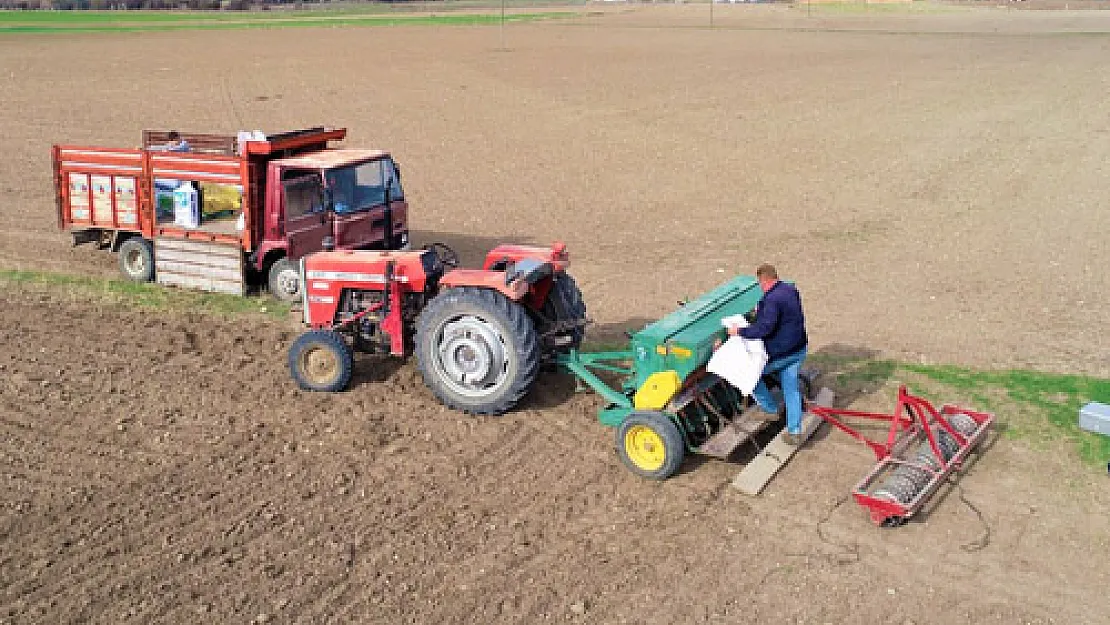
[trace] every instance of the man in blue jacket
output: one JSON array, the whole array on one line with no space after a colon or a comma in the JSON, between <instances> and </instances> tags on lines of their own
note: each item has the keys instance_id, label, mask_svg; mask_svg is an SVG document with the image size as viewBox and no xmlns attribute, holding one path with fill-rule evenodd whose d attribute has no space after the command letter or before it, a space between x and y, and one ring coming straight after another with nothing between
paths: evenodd
<instances>
[{"instance_id":1,"label":"man in blue jacket","mask_svg":"<svg viewBox=\"0 0 1110 625\"><path fill-rule=\"evenodd\" d=\"M756 308L756 318L753 324L744 328L729 328L729 334L749 339L762 339L769 359L762 374L779 374L786 409L787 425L784 439L788 444L797 445L800 441L803 405L799 382L799 375L802 364L806 357L808 341L800 295L795 286L779 281L776 269L771 264L763 264L757 268L756 275L764 295ZM765 383L761 380L754 389L753 396L760 408L770 416L778 413L777 401L770 392Z\"/></svg>"}]
</instances>

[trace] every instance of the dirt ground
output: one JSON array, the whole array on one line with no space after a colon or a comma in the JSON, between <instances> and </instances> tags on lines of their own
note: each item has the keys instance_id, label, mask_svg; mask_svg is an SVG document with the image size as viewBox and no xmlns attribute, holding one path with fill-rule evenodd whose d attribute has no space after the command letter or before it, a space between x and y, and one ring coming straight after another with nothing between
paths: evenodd
<instances>
[{"instance_id":1,"label":"dirt ground","mask_svg":"<svg viewBox=\"0 0 1110 625\"><path fill-rule=\"evenodd\" d=\"M389 148L403 164L417 242L446 240L473 263L494 242L566 240L598 334L641 325L733 274L769 259L803 289L814 350L840 348L913 360L1110 375L1108 245L1109 75L1110 13L1000 10L814 16L783 7L716 6L714 29L705 28L706 7L620 5L577 20L508 26L502 50L497 28L313 29L0 37L0 266L114 274L114 258L70 244L55 228L49 170L51 142L134 145L144 127L226 131L332 124L351 128L348 144ZM612 432L596 423L597 401L557 375L546 378L524 408L502 418L472 419L439 407L410 366L363 359L352 392L325 396L296 391L283 365L296 323L136 312L16 287L0 295L0 465L6 482L0 508L0 623L124 622L1101 623L1108 611L1110 504L1104 479L1071 457L1000 438L926 518L894 531L875 530L855 504L836 505L870 464L868 450L835 433L807 447L758 499L728 489L736 463L694 462L665 484L645 483L623 470L612 450ZM854 406L881 402L863 393Z\"/></svg>"}]
</instances>

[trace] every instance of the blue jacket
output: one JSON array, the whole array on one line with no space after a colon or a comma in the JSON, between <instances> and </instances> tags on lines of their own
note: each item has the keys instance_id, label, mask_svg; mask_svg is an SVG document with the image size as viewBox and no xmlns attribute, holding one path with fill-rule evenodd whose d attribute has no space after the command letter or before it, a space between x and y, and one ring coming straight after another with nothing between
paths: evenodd
<instances>
[{"instance_id":1,"label":"blue jacket","mask_svg":"<svg viewBox=\"0 0 1110 625\"><path fill-rule=\"evenodd\" d=\"M774 359L794 353L807 346L808 342L800 294L793 285L780 281L765 293L758 306L756 319L753 324L740 330L740 336L750 339L762 339L769 358Z\"/></svg>"}]
</instances>

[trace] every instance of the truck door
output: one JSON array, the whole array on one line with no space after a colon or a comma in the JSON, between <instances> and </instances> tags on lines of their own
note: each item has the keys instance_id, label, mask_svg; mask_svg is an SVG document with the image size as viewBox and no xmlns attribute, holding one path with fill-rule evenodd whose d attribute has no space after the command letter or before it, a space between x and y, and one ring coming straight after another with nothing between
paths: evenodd
<instances>
[{"instance_id":1,"label":"truck door","mask_svg":"<svg viewBox=\"0 0 1110 625\"><path fill-rule=\"evenodd\" d=\"M324 193L319 175L311 174L284 180L282 184L284 199L285 231L287 255L290 259L295 260L306 254L323 249L323 240L332 234L331 214L325 210Z\"/></svg>"},{"instance_id":2,"label":"truck door","mask_svg":"<svg viewBox=\"0 0 1110 625\"><path fill-rule=\"evenodd\" d=\"M392 230L392 241L394 247L406 249L409 243L408 230L408 206L401 183L401 176L399 167L391 159L385 159L383 163L383 171L385 182L389 189L389 198L393 225Z\"/></svg>"},{"instance_id":3,"label":"truck door","mask_svg":"<svg viewBox=\"0 0 1110 625\"><path fill-rule=\"evenodd\" d=\"M386 243L387 219L392 218L393 223L407 224L406 207L402 197L397 197L400 187L395 178L390 188L390 211L386 210L387 186L387 175L394 176L392 162L387 158L329 170L326 174L335 214L334 233L337 249L351 249L397 247L408 240L402 241L401 233L395 227L392 233L392 246Z\"/></svg>"},{"instance_id":4,"label":"truck door","mask_svg":"<svg viewBox=\"0 0 1110 625\"><path fill-rule=\"evenodd\" d=\"M325 173L335 215L333 229L337 249L353 249L373 247L381 240L381 232L375 230L380 229L383 210L384 192L381 161L373 161L332 169Z\"/></svg>"}]
</instances>

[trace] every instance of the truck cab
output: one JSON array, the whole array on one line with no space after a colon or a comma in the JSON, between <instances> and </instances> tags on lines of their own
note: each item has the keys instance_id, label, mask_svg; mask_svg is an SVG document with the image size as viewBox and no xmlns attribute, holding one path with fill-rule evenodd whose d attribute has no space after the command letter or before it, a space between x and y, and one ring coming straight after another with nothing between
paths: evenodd
<instances>
[{"instance_id":1,"label":"truck cab","mask_svg":"<svg viewBox=\"0 0 1110 625\"><path fill-rule=\"evenodd\" d=\"M334 249L345 250L360 249L401 250L409 248L407 217L408 207L402 185L399 167L389 154L380 150L334 149L269 161L267 178L267 204L256 268L268 274L271 292L288 299L299 297L299 274L294 260L314 251ZM276 249L284 260L275 270L274 261L265 261Z\"/></svg>"}]
</instances>

